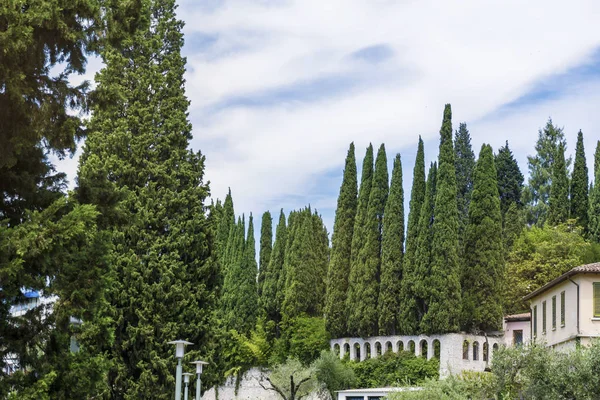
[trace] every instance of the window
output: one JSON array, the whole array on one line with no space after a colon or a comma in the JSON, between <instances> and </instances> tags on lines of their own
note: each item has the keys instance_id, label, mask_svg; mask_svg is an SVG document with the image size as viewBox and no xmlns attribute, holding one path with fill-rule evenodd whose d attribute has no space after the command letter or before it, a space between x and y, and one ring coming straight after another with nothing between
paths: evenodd
<instances>
[{"instance_id":1,"label":"window","mask_svg":"<svg viewBox=\"0 0 600 400\"><path fill-rule=\"evenodd\" d=\"M534 306L533 309L533 336L536 337L537 335L537 306Z\"/></svg>"},{"instance_id":2,"label":"window","mask_svg":"<svg viewBox=\"0 0 600 400\"><path fill-rule=\"evenodd\" d=\"M556 296L553 296L552 299L552 329L555 330L556 328Z\"/></svg>"},{"instance_id":3,"label":"window","mask_svg":"<svg viewBox=\"0 0 600 400\"><path fill-rule=\"evenodd\" d=\"M475 361L479 359L479 344L476 340L473 344L473 360Z\"/></svg>"},{"instance_id":4,"label":"window","mask_svg":"<svg viewBox=\"0 0 600 400\"><path fill-rule=\"evenodd\" d=\"M561 327L564 327L565 325L565 291L561 292Z\"/></svg>"},{"instance_id":5,"label":"window","mask_svg":"<svg viewBox=\"0 0 600 400\"><path fill-rule=\"evenodd\" d=\"M515 346L519 346L523 344L523 331L521 330L514 330L513 333L513 343Z\"/></svg>"},{"instance_id":6,"label":"window","mask_svg":"<svg viewBox=\"0 0 600 400\"><path fill-rule=\"evenodd\" d=\"M542 304L542 334L545 334L546 332L546 301L543 301Z\"/></svg>"},{"instance_id":7,"label":"window","mask_svg":"<svg viewBox=\"0 0 600 400\"><path fill-rule=\"evenodd\" d=\"M487 362L489 357L489 347L488 342L484 342L486 343L483 343L483 350L482 357L483 361Z\"/></svg>"},{"instance_id":8,"label":"window","mask_svg":"<svg viewBox=\"0 0 600 400\"><path fill-rule=\"evenodd\" d=\"M593 296L594 302L593 300L594 306L594 317L599 318L600 318L600 282L595 282L593 285Z\"/></svg>"},{"instance_id":9,"label":"window","mask_svg":"<svg viewBox=\"0 0 600 400\"><path fill-rule=\"evenodd\" d=\"M463 343L463 358L464 360L468 360L469 358L469 343L466 339Z\"/></svg>"}]
</instances>

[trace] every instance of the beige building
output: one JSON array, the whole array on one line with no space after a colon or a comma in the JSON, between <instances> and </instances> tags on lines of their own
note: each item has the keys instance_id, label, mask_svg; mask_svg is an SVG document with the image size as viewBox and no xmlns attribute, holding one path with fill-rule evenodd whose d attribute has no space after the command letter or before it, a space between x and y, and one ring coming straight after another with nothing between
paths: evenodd
<instances>
[{"instance_id":1,"label":"beige building","mask_svg":"<svg viewBox=\"0 0 600 400\"><path fill-rule=\"evenodd\" d=\"M574 348L578 343L588 344L591 338L600 337L600 262L584 265L574 268L526 296L524 300L529 301L531 313L530 335L533 340L545 342L549 346L560 348Z\"/></svg>"}]
</instances>

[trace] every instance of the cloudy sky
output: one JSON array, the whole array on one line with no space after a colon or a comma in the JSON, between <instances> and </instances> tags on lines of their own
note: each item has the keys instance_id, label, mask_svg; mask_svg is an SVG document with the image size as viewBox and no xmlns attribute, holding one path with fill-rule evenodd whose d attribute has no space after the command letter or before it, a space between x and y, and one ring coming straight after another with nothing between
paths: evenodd
<instances>
[{"instance_id":1,"label":"cloudy sky","mask_svg":"<svg viewBox=\"0 0 600 400\"><path fill-rule=\"evenodd\" d=\"M566 132L569 153L573 153L577 131L583 129L589 166L600 129L600 1L535 0L521 1L345 0L181 0L178 15L186 22L187 94L191 101L190 118L194 126L192 146L207 156L207 174L214 197L222 198L231 186L236 213L254 213L256 221L266 209L276 215L281 207L287 211L310 204L322 213L331 233L344 160L350 142L355 141L359 164L369 143L386 145L390 167L394 154L402 154L405 194L408 199L418 135L425 140L427 162L435 160L444 103L452 103L454 128L466 121L477 153L482 143L489 143L496 149L508 140L525 174L527 154L532 154L538 130L550 118ZM77 163L75 159L60 164L72 177Z\"/></svg>"}]
</instances>

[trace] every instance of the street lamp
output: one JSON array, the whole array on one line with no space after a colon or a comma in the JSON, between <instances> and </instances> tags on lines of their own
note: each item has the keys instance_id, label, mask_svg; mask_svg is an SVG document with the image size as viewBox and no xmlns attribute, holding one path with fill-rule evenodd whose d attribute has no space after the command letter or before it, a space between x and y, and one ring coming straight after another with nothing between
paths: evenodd
<instances>
[{"instance_id":1,"label":"street lamp","mask_svg":"<svg viewBox=\"0 0 600 400\"><path fill-rule=\"evenodd\" d=\"M193 344L193 343L182 340L176 340L167 343L176 345L176 351L175 356L178 360L176 371L176 379L175 396L175 400L181 400L182 363L182 358L183 360L184 354L185 346Z\"/></svg>"},{"instance_id":2,"label":"street lamp","mask_svg":"<svg viewBox=\"0 0 600 400\"><path fill-rule=\"evenodd\" d=\"M196 365L197 382L196 385L196 396L195 400L200 400L201 384L201 377L203 365L208 365L208 363L200 360L199 360L191 362L191 363Z\"/></svg>"},{"instance_id":3,"label":"street lamp","mask_svg":"<svg viewBox=\"0 0 600 400\"><path fill-rule=\"evenodd\" d=\"M194 376L193 375L192 373L186 373L188 372L184 373L183 374L185 387L184 390L184 400L188 400L188 390L190 378L190 376Z\"/></svg>"}]
</instances>

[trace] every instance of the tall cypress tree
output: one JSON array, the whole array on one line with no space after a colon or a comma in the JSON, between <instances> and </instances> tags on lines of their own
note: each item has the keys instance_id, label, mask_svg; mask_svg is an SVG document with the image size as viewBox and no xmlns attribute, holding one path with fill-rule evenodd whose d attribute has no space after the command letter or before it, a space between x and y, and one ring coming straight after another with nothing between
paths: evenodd
<instances>
[{"instance_id":1,"label":"tall cypress tree","mask_svg":"<svg viewBox=\"0 0 600 400\"><path fill-rule=\"evenodd\" d=\"M256 259L255 241L253 217L250 213L247 233L244 248L239 279L239 285L237 290L237 294L240 299L236 310L242 320L238 330L242 332L249 333L255 326L259 308L258 304L257 283L257 275L258 271Z\"/></svg>"},{"instance_id":2,"label":"tall cypress tree","mask_svg":"<svg viewBox=\"0 0 600 400\"><path fill-rule=\"evenodd\" d=\"M549 206L547 221L552 225L557 225L566 222L569 217L569 183L564 155L565 149L561 142L558 147L553 165L553 170L551 187L550 191Z\"/></svg>"},{"instance_id":3,"label":"tall cypress tree","mask_svg":"<svg viewBox=\"0 0 600 400\"><path fill-rule=\"evenodd\" d=\"M576 152L572 177L570 194L571 198L570 217L576 219L578 224L587 232L588 218L589 200L588 196L589 182L587 165L583 140L583 132L580 130L577 137Z\"/></svg>"},{"instance_id":4,"label":"tall cypress tree","mask_svg":"<svg viewBox=\"0 0 600 400\"><path fill-rule=\"evenodd\" d=\"M588 231L590 239L600 244L600 141L598 141L595 152L594 163L594 184L590 191L591 192L588 219Z\"/></svg>"},{"instance_id":5,"label":"tall cypress tree","mask_svg":"<svg viewBox=\"0 0 600 400\"><path fill-rule=\"evenodd\" d=\"M348 302L355 301L348 316L348 326L360 336L363 337L377 334L377 312L381 259L381 239L383 223L383 215L388 193L388 180L387 159L383 143L379 149L376 159L366 217L364 221L364 244L359 253L356 267L353 271L353 298L348 297Z\"/></svg>"},{"instance_id":6,"label":"tall cypress tree","mask_svg":"<svg viewBox=\"0 0 600 400\"><path fill-rule=\"evenodd\" d=\"M457 192L454 154L452 140L451 105L447 104L444 111L444 115L440 134L441 138L440 142L439 163L437 175L435 205L435 216L433 224L433 235L431 251L431 275L427 282L429 296L428 297L427 311L421 322L421 330L426 333L441 333L458 331L459 326L461 299L460 276L460 269L458 257L458 234L459 224L457 202Z\"/></svg>"},{"instance_id":7,"label":"tall cypress tree","mask_svg":"<svg viewBox=\"0 0 600 400\"><path fill-rule=\"evenodd\" d=\"M138 22L121 49L106 41L102 56L105 66L96 76L97 86L89 128L89 135L80 161L78 193L82 202L95 204L105 212L103 225L112 232L115 251L112 255L110 275L114 277L107 292L106 321L111 321L112 334L106 344L106 352L112 367L107 377L112 398L171 399L173 379L172 363L173 349L167 342L179 337L195 343L195 348L210 357L212 320L217 272L213 254L215 240L205 214L204 201L208 195L208 186L203 182L204 156L188 149L192 128L187 119L188 102L184 93L185 60L181 55L183 23L176 18L174 1L143 1ZM107 202L115 205L112 212Z\"/></svg>"},{"instance_id":8,"label":"tall cypress tree","mask_svg":"<svg viewBox=\"0 0 600 400\"><path fill-rule=\"evenodd\" d=\"M384 212L381 252L381 274L378 304L379 319L378 323L380 335L395 335L398 331L398 319L400 308L400 291L403 272L404 240L404 197L402 181L402 166L400 154L397 154L394 160L390 189Z\"/></svg>"},{"instance_id":9,"label":"tall cypress tree","mask_svg":"<svg viewBox=\"0 0 600 400\"><path fill-rule=\"evenodd\" d=\"M514 243L525 227L525 222L523 214L523 210L517 207L516 203L511 203L503 219L503 238L505 259L512 249Z\"/></svg>"},{"instance_id":10,"label":"tall cypress tree","mask_svg":"<svg viewBox=\"0 0 600 400\"><path fill-rule=\"evenodd\" d=\"M402 300L399 321L400 333L412 335L419 333L419 325L426 312L426 301L428 293L427 280L430 274L431 252L431 245L433 237L432 228L433 224L437 174L437 165L434 161L430 167L426 184L426 189L418 223L418 235L416 241L414 260L410 264L410 270L405 270L401 284Z\"/></svg>"},{"instance_id":11,"label":"tall cypress tree","mask_svg":"<svg viewBox=\"0 0 600 400\"><path fill-rule=\"evenodd\" d=\"M483 331L500 330L502 322L502 279L504 275L504 267L502 233L502 219L497 181L497 173L494 163L494 156L491 146L483 144L474 171L474 188L469 209L469 222L466 229L465 242L466 251L462 276L462 329L469 331Z\"/></svg>"},{"instance_id":12,"label":"tall cypress tree","mask_svg":"<svg viewBox=\"0 0 600 400\"><path fill-rule=\"evenodd\" d=\"M263 213L261 224L260 247L259 258L258 289L258 293L259 299L262 299L264 281L272 252L272 218L270 212L268 211Z\"/></svg>"},{"instance_id":13,"label":"tall cypress tree","mask_svg":"<svg viewBox=\"0 0 600 400\"><path fill-rule=\"evenodd\" d=\"M230 188L224 200L222 214L219 220L217 231L217 236L216 240L217 248L217 254L220 260L222 258L226 250L227 242L231 228L235 224L235 220L234 207Z\"/></svg>"},{"instance_id":14,"label":"tall cypress tree","mask_svg":"<svg viewBox=\"0 0 600 400\"><path fill-rule=\"evenodd\" d=\"M278 224L276 228L275 240L268 267L267 267L263 284L263 291L261 300L261 304L266 314L267 320L273 321L278 324L281 320L281 304L277 303L278 295L278 284L284 265L287 232L286 225L286 217L281 209Z\"/></svg>"},{"instance_id":15,"label":"tall cypress tree","mask_svg":"<svg viewBox=\"0 0 600 400\"><path fill-rule=\"evenodd\" d=\"M511 204L515 203L518 207L522 207L521 196L523 188L524 178L510 148L507 140L505 146L501 147L495 157L495 162L497 173L498 188L501 204L501 209L503 217L508 210Z\"/></svg>"},{"instance_id":16,"label":"tall cypress tree","mask_svg":"<svg viewBox=\"0 0 600 400\"><path fill-rule=\"evenodd\" d=\"M470 133L467 129L466 123L460 123L459 128L455 133L455 140L454 144L457 190L457 203L459 215L459 243L462 259L462 250L464 246L462 246L465 228L468 222L468 214L471 195L473 188L473 172L475 164L475 155L472 149Z\"/></svg>"},{"instance_id":17,"label":"tall cypress tree","mask_svg":"<svg viewBox=\"0 0 600 400\"><path fill-rule=\"evenodd\" d=\"M371 144L368 147L363 161L361 179L361 183L358 196L357 210L354 225L352 241L350 265L350 271L348 283L348 291L345 305L347 319L355 306L357 301L360 301L360 297L356 292L360 277L359 272L359 255L365 243L366 239L365 227L369 200L372 183L373 173L373 148ZM352 323L348 318L347 323L347 333L351 335L356 335L358 331L357 321L353 318Z\"/></svg>"},{"instance_id":18,"label":"tall cypress tree","mask_svg":"<svg viewBox=\"0 0 600 400\"><path fill-rule=\"evenodd\" d=\"M332 241L331 258L328 273L325 308L326 322L326 328L333 337L342 337L346 330L346 311L345 307L350 269L350 260L352 240L357 204L357 174L354 143L351 143L346 158L343 178L338 199Z\"/></svg>"}]
</instances>

